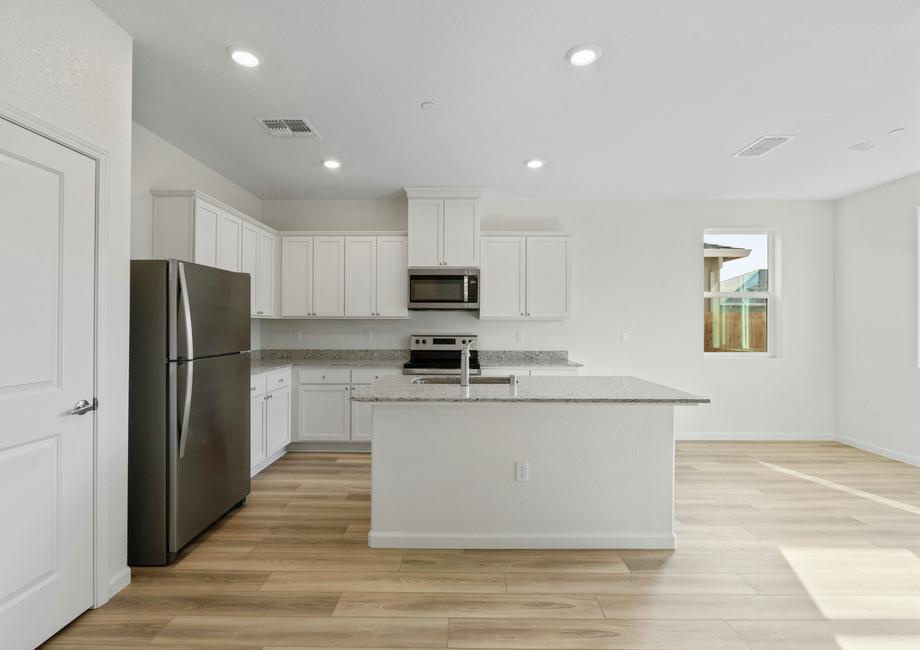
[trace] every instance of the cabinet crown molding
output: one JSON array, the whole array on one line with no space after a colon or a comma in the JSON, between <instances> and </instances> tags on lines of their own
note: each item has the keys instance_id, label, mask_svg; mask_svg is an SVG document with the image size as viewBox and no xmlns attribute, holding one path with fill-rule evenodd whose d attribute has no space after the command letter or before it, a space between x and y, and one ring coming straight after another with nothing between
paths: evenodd
<instances>
[{"instance_id":1,"label":"cabinet crown molding","mask_svg":"<svg viewBox=\"0 0 920 650\"><path fill-rule=\"evenodd\" d=\"M416 198L437 199L480 199L484 188L480 186L407 186L403 188L406 194L407 198L412 199Z\"/></svg>"},{"instance_id":2,"label":"cabinet crown molding","mask_svg":"<svg viewBox=\"0 0 920 650\"><path fill-rule=\"evenodd\" d=\"M276 229L255 218L250 216L231 206L199 190L151 190L150 193L153 197L168 197L175 198L179 197L196 198L202 199L242 219L243 221L248 222L274 234L279 234Z\"/></svg>"}]
</instances>

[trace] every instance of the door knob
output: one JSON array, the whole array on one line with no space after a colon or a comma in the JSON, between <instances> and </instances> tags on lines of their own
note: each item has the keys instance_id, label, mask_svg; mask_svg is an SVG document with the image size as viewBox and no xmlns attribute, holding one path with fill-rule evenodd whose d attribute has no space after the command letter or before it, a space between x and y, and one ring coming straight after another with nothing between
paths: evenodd
<instances>
[{"instance_id":1,"label":"door knob","mask_svg":"<svg viewBox=\"0 0 920 650\"><path fill-rule=\"evenodd\" d=\"M70 415L82 415L96 409L98 403L95 398L90 402L84 399L79 400L68 413Z\"/></svg>"}]
</instances>

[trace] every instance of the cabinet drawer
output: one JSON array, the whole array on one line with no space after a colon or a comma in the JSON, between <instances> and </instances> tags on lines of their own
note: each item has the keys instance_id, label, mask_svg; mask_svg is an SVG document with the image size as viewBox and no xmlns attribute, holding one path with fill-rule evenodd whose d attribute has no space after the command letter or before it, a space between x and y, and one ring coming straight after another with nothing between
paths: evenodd
<instances>
[{"instance_id":1,"label":"cabinet drawer","mask_svg":"<svg viewBox=\"0 0 920 650\"><path fill-rule=\"evenodd\" d=\"M361 368L352 370L352 374L351 383L356 384L370 384L386 376L394 376L402 374L402 368Z\"/></svg>"},{"instance_id":2,"label":"cabinet drawer","mask_svg":"<svg viewBox=\"0 0 920 650\"><path fill-rule=\"evenodd\" d=\"M339 368L301 368L299 371L299 384L348 384L351 380L351 370Z\"/></svg>"},{"instance_id":3,"label":"cabinet drawer","mask_svg":"<svg viewBox=\"0 0 920 650\"><path fill-rule=\"evenodd\" d=\"M251 377L250 388L250 397L263 394L266 392L266 375L257 375Z\"/></svg>"},{"instance_id":4,"label":"cabinet drawer","mask_svg":"<svg viewBox=\"0 0 920 650\"><path fill-rule=\"evenodd\" d=\"M281 371L271 373L266 376L267 388L268 392L276 389L290 385L290 370L286 369Z\"/></svg>"}]
</instances>

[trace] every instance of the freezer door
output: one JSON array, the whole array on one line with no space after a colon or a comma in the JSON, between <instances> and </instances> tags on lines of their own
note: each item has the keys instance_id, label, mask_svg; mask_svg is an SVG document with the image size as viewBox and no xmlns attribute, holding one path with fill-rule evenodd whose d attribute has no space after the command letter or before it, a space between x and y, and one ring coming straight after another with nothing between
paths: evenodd
<instances>
[{"instance_id":1,"label":"freezer door","mask_svg":"<svg viewBox=\"0 0 920 650\"><path fill-rule=\"evenodd\" d=\"M170 520L169 551L175 553L238 502L245 498L250 490L250 441L249 354L236 354L184 362L171 362L175 367L176 433L170 444Z\"/></svg>"},{"instance_id":2,"label":"freezer door","mask_svg":"<svg viewBox=\"0 0 920 650\"><path fill-rule=\"evenodd\" d=\"M176 347L173 359L195 359L248 350L251 344L250 329L250 275L243 273L237 273L186 262L173 261L174 268L176 304L175 337Z\"/></svg>"}]
</instances>

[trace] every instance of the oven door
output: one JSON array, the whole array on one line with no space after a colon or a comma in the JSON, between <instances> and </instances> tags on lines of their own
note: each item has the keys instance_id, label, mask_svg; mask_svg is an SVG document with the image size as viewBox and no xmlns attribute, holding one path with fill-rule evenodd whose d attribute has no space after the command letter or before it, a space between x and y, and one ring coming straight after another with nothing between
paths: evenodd
<instances>
[{"instance_id":1,"label":"oven door","mask_svg":"<svg viewBox=\"0 0 920 650\"><path fill-rule=\"evenodd\" d=\"M466 273L453 273L447 274L428 271L422 271L414 272L410 271L409 280L409 309L478 309L478 302L471 301L470 284L470 275Z\"/></svg>"}]
</instances>

